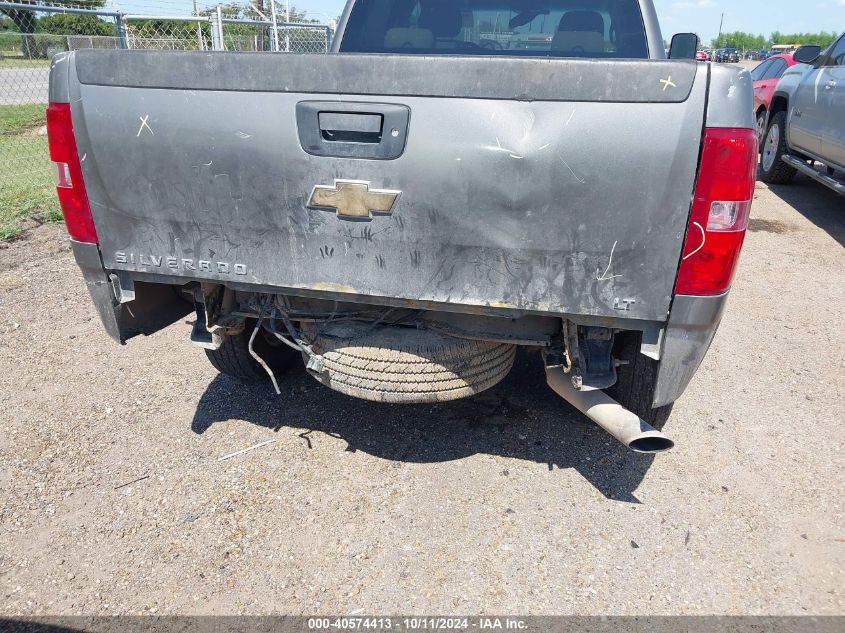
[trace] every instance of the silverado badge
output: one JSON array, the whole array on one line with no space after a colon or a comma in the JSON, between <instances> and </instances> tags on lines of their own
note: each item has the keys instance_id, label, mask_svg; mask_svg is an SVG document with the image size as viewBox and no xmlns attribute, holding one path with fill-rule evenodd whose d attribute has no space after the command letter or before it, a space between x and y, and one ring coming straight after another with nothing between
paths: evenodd
<instances>
[{"instance_id":1,"label":"silverado badge","mask_svg":"<svg viewBox=\"0 0 845 633\"><path fill-rule=\"evenodd\" d=\"M334 210L339 218L362 220L372 219L372 214L391 214L401 192L396 190L376 189L370 188L368 181L335 179L333 186L317 185L313 189L306 207L315 209Z\"/></svg>"}]
</instances>

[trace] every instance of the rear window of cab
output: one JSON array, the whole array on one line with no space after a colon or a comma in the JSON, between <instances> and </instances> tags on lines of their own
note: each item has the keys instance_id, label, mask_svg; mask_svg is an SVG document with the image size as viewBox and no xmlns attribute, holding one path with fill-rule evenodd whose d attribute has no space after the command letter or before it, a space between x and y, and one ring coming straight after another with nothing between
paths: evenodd
<instances>
[{"instance_id":1,"label":"rear window of cab","mask_svg":"<svg viewBox=\"0 0 845 633\"><path fill-rule=\"evenodd\" d=\"M647 39L638 0L358 0L353 7L340 46L342 52L419 54L434 55L486 55L648 59Z\"/></svg>"}]
</instances>

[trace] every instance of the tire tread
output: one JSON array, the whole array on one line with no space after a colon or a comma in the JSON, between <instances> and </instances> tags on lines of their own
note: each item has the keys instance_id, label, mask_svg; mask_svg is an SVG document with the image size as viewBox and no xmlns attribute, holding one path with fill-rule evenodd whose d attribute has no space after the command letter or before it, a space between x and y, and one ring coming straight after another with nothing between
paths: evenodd
<instances>
[{"instance_id":1,"label":"tire tread","mask_svg":"<svg viewBox=\"0 0 845 633\"><path fill-rule=\"evenodd\" d=\"M786 130L785 126L786 118L786 114L783 110L776 113L771 122L764 138L764 144L772 127L778 125L781 131L776 156L772 168L767 172L763 167L761 162L760 169L762 180L768 184L787 184L793 179L797 172L795 168L781 160L782 156L789 153L789 148L786 142Z\"/></svg>"},{"instance_id":2,"label":"tire tread","mask_svg":"<svg viewBox=\"0 0 845 633\"><path fill-rule=\"evenodd\" d=\"M473 340L451 338L431 331L392 328L370 331L364 326L355 331L346 330L343 336L316 336L311 348L323 357L323 373L313 375L322 383L344 394L369 400L397 403L414 403L446 401L473 395L492 387L503 379L512 368L516 349L514 345Z\"/></svg>"},{"instance_id":3,"label":"tire tread","mask_svg":"<svg viewBox=\"0 0 845 633\"><path fill-rule=\"evenodd\" d=\"M641 339L642 335L637 332L624 332L617 335L614 347L614 357L629 362L617 368L617 383L606 391L607 393L625 407L659 430L671 415L673 404L655 408L652 407L657 381L658 362L640 353Z\"/></svg>"}]
</instances>

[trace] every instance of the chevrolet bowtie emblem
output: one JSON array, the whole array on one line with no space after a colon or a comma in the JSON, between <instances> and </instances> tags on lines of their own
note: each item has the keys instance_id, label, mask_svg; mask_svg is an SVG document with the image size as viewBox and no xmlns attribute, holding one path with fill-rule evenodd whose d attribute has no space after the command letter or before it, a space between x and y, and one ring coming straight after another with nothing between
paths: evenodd
<instances>
[{"instance_id":1,"label":"chevrolet bowtie emblem","mask_svg":"<svg viewBox=\"0 0 845 633\"><path fill-rule=\"evenodd\" d=\"M315 209L335 210L339 218L364 220L372 218L372 214L391 214L401 192L395 190L371 189L368 181L362 181L335 179L333 186L318 185L313 188L307 207Z\"/></svg>"}]
</instances>

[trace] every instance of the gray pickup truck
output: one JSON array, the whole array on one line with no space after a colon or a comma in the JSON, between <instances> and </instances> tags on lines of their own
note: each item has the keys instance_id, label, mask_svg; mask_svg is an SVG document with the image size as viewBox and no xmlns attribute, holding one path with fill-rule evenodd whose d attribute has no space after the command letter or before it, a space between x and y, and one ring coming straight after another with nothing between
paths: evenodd
<instances>
[{"instance_id":1,"label":"gray pickup truck","mask_svg":"<svg viewBox=\"0 0 845 633\"><path fill-rule=\"evenodd\" d=\"M76 259L107 332L120 343L138 334L150 334L195 311L191 336L218 370L244 381L269 379L279 391L278 374L302 363L319 382L346 394L381 402L442 402L479 393L506 377L519 346L539 352L550 387L633 450L656 453L673 445L660 428L702 361L718 326L743 242L754 185L757 148L750 76L739 68L694 62L695 36L678 35L668 60L651 0L351 0L345 8L330 55L83 50L56 56L51 67L48 134L59 194ZM480 45L493 23L520 42L533 35L534 47Z\"/></svg>"},{"instance_id":2,"label":"gray pickup truck","mask_svg":"<svg viewBox=\"0 0 845 633\"><path fill-rule=\"evenodd\" d=\"M788 69L778 84L769 109L766 130L762 145L761 173L763 181L773 184L786 184L800 171L840 194L845 196L845 179L838 171L845 171L845 33L824 52L817 46L803 46L795 52L794 59L800 63ZM815 162L821 163L824 169L820 171L815 168Z\"/></svg>"}]
</instances>

